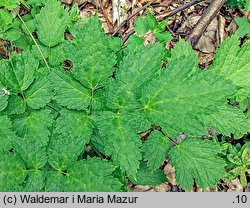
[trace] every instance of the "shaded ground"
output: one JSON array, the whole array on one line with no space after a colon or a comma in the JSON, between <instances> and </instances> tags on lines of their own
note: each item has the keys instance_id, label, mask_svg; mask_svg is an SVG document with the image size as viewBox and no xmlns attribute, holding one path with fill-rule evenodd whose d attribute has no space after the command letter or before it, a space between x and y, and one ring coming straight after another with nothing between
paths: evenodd
<instances>
[{"instance_id":1,"label":"shaded ground","mask_svg":"<svg viewBox=\"0 0 250 208\"><path fill-rule=\"evenodd\" d=\"M159 21L167 18L165 17L171 15L168 19L169 21L167 29L171 32L174 37L170 44L165 47L171 48L179 38L187 38L197 22L204 12L211 1L212 0L200 1L191 1L195 4L173 15L171 13L184 5L189 3L191 0L165 0L161 1L157 0L154 1L150 0L135 0L131 1L125 0L119 2L127 2L121 5L121 16L117 15L120 11L115 4L119 0L101 0L97 6L94 0L90 1L84 0L77 0L73 1L67 0L63 0L63 2L78 2L81 10L81 14L82 18L94 15L98 9L98 15L103 22L103 26L107 34L111 34L120 36L126 41L133 31L133 24L136 18L141 15L144 16L148 10L149 11L156 16ZM204 68L208 66L212 62L215 50L224 39L234 33L237 29L237 25L234 20L235 17L243 16L250 17L249 13L234 7L223 6L216 18L210 24L198 43L194 48L198 51L200 60L200 66ZM150 42L154 42L155 40L149 35L145 38Z\"/></svg>"}]
</instances>

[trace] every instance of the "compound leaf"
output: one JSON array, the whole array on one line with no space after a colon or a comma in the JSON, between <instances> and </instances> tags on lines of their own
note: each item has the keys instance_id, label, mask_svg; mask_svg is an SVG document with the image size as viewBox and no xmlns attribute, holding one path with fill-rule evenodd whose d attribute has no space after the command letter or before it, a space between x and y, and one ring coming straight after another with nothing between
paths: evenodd
<instances>
[{"instance_id":1,"label":"compound leaf","mask_svg":"<svg viewBox=\"0 0 250 208\"><path fill-rule=\"evenodd\" d=\"M247 95L249 95L250 89L250 61L249 57L250 55L250 51L248 50L244 50L243 46L241 50L239 47L238 48L239 44L238 36L232 36L223 41L220 47L216 52L214 62L210 69L216 74L219 75L223 76L227 79L231 80L233 83L242 88L241 90L248 92Z\"/></svg>"},{"instance_id":2,"label":"compound leaf","mask_svg":"<svg viewBox=\"0 0 250 208\"><path fill-rule=\"evenodd\" d=\"M231 74L228 76L225 77L233 81L233 83L245 90L248 91L248 96L250 93L250 61L249 59L250 55L250 51L248 50L243 53L238 55L239 61L236 68L231 71ZM234 60L237 61L237 59Z\"/></svg>"},{"instance_id":3,"label":"compound leaf","mask_svg":"<svg viewBox=\"0 0 250 208\"><path fill-rule=\"evenodd\" d=\"M188 190L192 189L194 183L193 178L198 186L204 189L208 187L215 187L218 181L225 176L225 172L224 167L226 162L218 156L216 155L221 152L219 147L211 141L207 140L203 140L195 138L188 138L183 141L172 149L169 152L171 164L172 164L176 171L176 180L179 185L184 188Z\"/></svg>"},{"instance_id":4,"label":"compound leaf","mask_svg":"<svg viewBox=\"0 0 250 208\"><path fill-rule=\"evenodd\" d=\"M90 141L91 146L98 151L103 154L105 154L105 141L103 137L101 137L97 129L94 129Z\"/></svg>"},{"instance_id":5,"label":"compound leaf","mask_svg":"<svg viewBox=\"0 0 250 208\"><path fill-rule=\"evenodd\" d=\"M107 37L97 17L91 18L82 23L72 24L78 21L76 16L70 21L69 12L56 0L47 1L43 0L26 2L34 7L30 15L22 16L32 31L37 33L41 49L50 66L56 66L48 73L37 47L20 54L15 54L8 59L0 59L0 191L120 191L127 177L135 184L156 186L167 181L164 172L159 168L168 156L176 172L176 182L190 191L195 181L200 188L212 187L225 176L225 161L219 157L220 147L211 141L195 138L209 134L207 128L209 127L226 136L233 134L238 136L249 132L250 126L247 108L250 94L250 60L250 46L247 42L240 48L238 37L234 36L225 40L217 51L214 63L209 70L199 70L197 56L187 42L180 40L170 52L165 50L163 44L157 43L144 46L144 39L134 35L128 41L128 45L123 51L120 38ZM14 40L15 45L29 48L30 41L21 41L19 27L26 33L28 32L18 19L13 19L11 14L3 9L0 19L6 20L2 27L4 36ZM150 13L147 19L139 18L135 29L140 35L153 28L155 36L160 40L169 39L169 34L162 33L167 25L167 19L159 24ZM98 154L110 158L110 162L96 158L82 159L87 155L92 155L94 151L86 152L86 144L90 144L92 149ZM171 146L168 137L176 137L181 134L194 137L188 137L170 150ZM12 2L5 0L0 3L8 9L17 5L19 1ZM150 129L151 134L142 145L139 135ZM74 37L71 41L63 40L68 24L70 32ZM241 110L227 104L230 98L240 103ZM165 136L157 131L151 129L159 125ZM73 63L67 70L63 69L63 63ZM167 58L167 66L163 69L163 62ZM249 150L244 156L248 162ZM39 15L39 9L45 4ZM235 176L244 172L235 172Z\"/></svg>"},{"instance_id":6,"label":"compound leaf","mask_svg":"<svg viewBox=\"0 0 250 208\"><path fill-rule=\"evenodd\" d=\"M85 146L84 140L80 137L72 137L74 136L69 134L65 136L54 134L51 139L48 149L49 160L48 161L52 167L58 170L65 170L69 167L76 162L77 157L83 152L84 152Z\"/></svg>"},{"instance_id":7,"label":"compound leaf","mask_svg":"<svg viewBox=\"0 0 250 208\"><path fill-rule=\"evenodd\" d=\"M170 143L166 137L165 137L160 133L156 131L155 131L151 133L147 141L143 143L142 147L142 151L144 156L144 160L147 161L147 166L148 166L150 170L154 170L158 168L162 165L165 160L168 153L170 149Z\"/></svg>"},{"instance_id":8,"label":"compound leaf","mask_svg":"<svg viewBox=\"0 0 250 208\"><path fill-rule=\"evenodd\" d=\"M1 0L0 5L0 6L4 6L6 8L10 10L14 9L20 4L20 0Z\"/></svg>"},{"instance_id":9,"label":"compound leaf","mask_svg":"<svg viewBox=\"0 0 250 208\"><path fill-rule=\"evenodd\" d=\"M172 36L170 32L154 32L154 36L156 37L159 42L163 43L170 42L173 37Z\"/></svg>"},{"instance_id":10,"label":"compound leaf","mask_svg":"<svg viewBox=\"0 0 250 208\"><path fill-rule=\"evenodd\" d=\"M20 192L39 192L43 191L44 185L45 187L46 176L47 172L46 171L36 170L31 170L33 171L29 171L25 180L19 187L15 188L15 191Z\"/></svg>"},{"instance_id":11,"label":"compound leaf","mask_svg":"<svg viewBox=\"0 0 250 208\"><path fill-rule=\"evenodd\" d=\"M49 110L44 109L40 109L42 110L31 111L22 115L17 116L13 118L13 128L16 132L19 137L24 137L25 135L32 138L32 137L38 140L44 144L46 145L49 140L49 138L50 132L48 128L52 126L53 120L52 115L51 115Z\"/></svg>"},{"instance_id":12,"label":"compound leaf","mask_svg":"<svg viewBox=\"0 0 250 208\"><path fill-rule=\"evenodd\" d=\"M155 170L150 170L152 169L148 168L146 164L142 163L141 162L137 175L137 182L136 180L135 184L142 185L156 186L166 182L167 180L167 179L163 171L159 169Z\"/></svg>"},{"instance_id":13,"label":"compound leaf","mask_svg":"<svg viewBox=\"0 0 250 208\"><path fill-rule=\"evenodd\" d=\"M192 56L195 64L198 65L198 56L192 48L193 47L184 40L185 39L180 39L175 45L173 50L171 52L171 56L170 60L172 61L178 59L186 57L188 57Z\"/></svg>"},{"instance_id":14,"label":"compound leaf","mask_svg":"<svg viewBox=\"0 0 250 208\"><path fill-rule=\"evenodd\" d=\"M116 63L116 56L114 52L110 49L110 45L114 42L111 38L106 36L104 32L101 28L101 24L98 18L94 17L89 20L85 25L76 28L75 40L70 43L67 48L66 53L66 57L73 62L73 73L76 79L80 81L85 87L92 89L105 85L108 81L114 70L114 66Z\"/></svg>"},{"instance_id":15,"label":"compound leaf","mask_svg":"<svg viewBox=\"0 0 250 208\"><path fill-rule=\"evenodd\" d=\"M58 44L64 40L64 33L70 20L69 14L67 10L63 7L59 1L55 0L50 0L46 2L45 7L41 10L40 14L36 16L37 26L37 31L39 40L45 45L49 47L52 47Z\"/></svg>"},{"instance_id":16,"label":"compound leaf","mask_svg":"<svg viewBox=\"0 0 250 208\"><path fill-rule=\"evenodd\" d=\"M39 78L29 87L29 88L25 93L25 100L27 103L27 105L34 109L38 109L43 107L50 102L52 98L54 95L52 86L48 76L44 76Z\"/></svg>"},{"instance_id":17,"label":"compound leaf","mask_svg":"<svg viewBox=\"0 0 250 208\"><path fill-rule=\"evenodd\" d=\"M1 9L0 12L0 20L2 23L0 27L0 31L2 31L2 32L7 30L7 28L8 30L11 24L12 24L13 20L14 19L12 14L10 12L3 9ZM5 35L1 34L1 38L2 37Z\"/></svg>"},{"instance_id":18,"label":"compound leaf","mask_svg":"<svg viewBox=\"0 0 250 208\"><path fill-rule=\"evenodd\" d=\"M240 135L245 134L250 131L250 122L248 122L244 114L240 109L230 106L224 106L226 107L221 107L218 112L208 115L205 118L205 123L210 127L220 133L226 136L230 136L232 132L235 135Z\"/></svg>"},{"instance_id":19,"label":"compound leaf","mask_svg":"<svg viewBox=\"0 0 250 208\"><path fill-rule=\"evenodd\" d=\"M133 52L128 54L124 59L120 65L120 67L116 75L116 80L112 82L109 87L108 98L108 104L110 108L116 109L125 108L129 105L131 109L137 105L135 101L140 98L141 94L140 87L144 84L151 78L152 78L155 73L160 70L162 63L163 51L164 49L162 45L158 43L155 44L146 47L142 46L137 49L137 50Z\"/></svg>"},{"instance_id":20,"label":"compound leaf","mask_svg":"<svg viewBox=\"0 0 250 208\"><path fill-rule=\"evenodd\" d=\"M13 191L13 188L17 186L24 181L24 180L26 176L26 168L24 164L17 156L12 153L8 152L4 152L0 151L0 182L1 180L0 186L0 190L3 191Z\"/></svg>"},{"instance_id":21,"label":"compound leaf","mask_svg":"<svg viewBox=\"0 0 250 208\"><path fill-rule=\"evenodd\" d=\"M20 114L24 113L26 108L26 104L24 99L18 95L14 94L11 94L9 97L8 101L8 105L6 109L4 110L6 111L8 115L19 114Z\"/></svg>"},{"instance_id":22,"label":"compound leaf","mask_svg":"<svg viewBox=\"0 0 250 208\"><path fill-rule=\"evenodd\" d=\"M5 87L12 93L16 94L22 92L28 88L33 81L34 77L35 70L38 68L38 63L36 59L29 53L23 53L18 55L14 56L9 60L0 60L0 80Z\"/></svg>"},{"instance_id":23,"label":"compound leaf","mask_svg":"<svg viewBox=\"0 0 250 208\"><path fill-rule=\"evenodd\" d=\"M65 109L60 112L61 116L58 118L56 126L55 133L60 134L64 137L66 137L70 134L72 138L80 138L84 143L84 144L88 143L91 137L92 133L93 122L91 116L90 116L84 111L74 111Z\"/></svg>"},{"instance_id":24,"label":"compound leaf","mask_svg":"<svg viewBox=\"0 0 250 208\"><path fill-rule=\"evenodd\" d=\"M7 106L8 102L8 100L7 102L9 95L8 97L8 93L7 95L4 90L5 90L5 88L1 83L0 81L0 111L4 110Z\"/></svg>"},{"instance_id":25,"label":"compound leaf","mask_svg":"<svg viewBox=\"0 0 250 208\"><path fill-rule=\"evenodd\" d=\"M250 11L250 1L248 0L246 0L245 3L245 9L248 11Z\"/></svg>"},{"instance_id":26,"label":"compound leaf","mask_svg":"<svg viewBox=\"0 0 250 208\"><path fill-rule=\"evenodd\" d=\"M40 1L34 0L28 0L27 3L28 4L32 6L33 7L38 7L45 4L47 0L38 0Z\"/></svg>"},{"instance_id":27,"label":"compound leaf","mask_svg":"<svg viewBox=\"0 0 250 208\"><path fill-rule=\"evenodd\" d=\"M88 158L87 160L83 160L76 163L67 170L66 176L58 172L52 172L48 174L46 186L46 191L67 191L96 192L104 192L119 191L121 187L121 183L117 179L112 176L112 174L116 167L110 163L104 160L100 160L99 158Z\"/></svg>"},{"instance_id":28,"label":"compound leaf","mask_svg":"<svg viewBox=\"0 0 250 208\"><path fill-rule=\"evenodd\" d=\"M236 33L239 37L244 37L245 35L249 37L250 35L250 23L246 17L241 17L243 18L235 18L235 21L239 27Z\"/></svg>"},{"instance_id":29,"label":"compound leaf","mask_svg":"<svg viewBox=\"0 0 250 208\"><path fill-rule=\"evenodd\" d=\"M135 34L133 35L131 35L128 40L126 46L126 47L123 51L124 54L127 55L130 53L134 52L141 46L142 46L145 40L141 37L140 37Z\"/></svg>"},{"instance_id":30,"label":"compound leaf","mask_svg":"<svg viewBox=\"0 0 250 208\"><path fill-rule=\"evenodd\" d=\"M215 57L212 65L210 69L215 73L226 77L230 76L231 73L234 72L238 64L240 64L234 59L236 58L240 48L239 47L239 41L237 36L233 36L228 38L220 44L220 46L216 51Z\"/></svg>"},{"instance_id":31,"label":"compound leaf","mask_svg":"<svg viewBox=\"0 0 250 208\"><path fill-rule=\"evenodd\" d=\"M179 59L171 62L167 67L160 75L155 77L143 90L142 102L144 103L145 114L147 115L150 121L161 126L166 131L168 136L173 137L177 136L183 132L190 135L199 136L207 134L207 130L201 115L206 115L210 113L217 112L219 107L225 105L228 97L232 96L236 92L236 87L231 82L213 74L209 71L202 71L196 70L194 73L193 69L188 62L193 63L193 58L190 56L181 60Z\"/></svg>"},{"instance_id":32,"label":"compound leaf","mask_svg":"<svg viewBox=\"0 0 250 208\"><path fill-rule=\"evenodd\" d=\"M7 151L12 147L12 141L17 137L12 129L12 124L9 118L8 117L3 115L2 117L0 114L0 151L4 150Z\"/></svg>"},{"instance_id":33,"label":"compound leaf","mask_svg":"<svg viewBox=\"0 0 250 208\"><path fill-rule=\"evenodd\" d=\"M161 69L163 55L162 54L164 50L164 49L162 45L163 44L157 43L153 45L149 45L146 47L142 46L138 48L135 52L128 54L123 60L120 66L116 76L116 79L121 82L128 82L130 86L131 87L127 86L130 93L131 91L141 86L145 83L151 78L153 77L153 75Z\"/></svg>"},{"instance_id":34,"label":"compound leaf","mask_svg":"<svg viewBox=\"0 0 250 208\"><path fill-rule=\"evenodd\" d=\"M31 136L26 136L25 134L24 138L21 138L15 139L14 144L14 148L17 155L23 160L26 165L27 168L37 170L42 167L47 163L47 150L46 152L47 147L45 143L44 145L44 141L41 140L33 135Z\"/></svg>"},{"instance_id":35,"label":"compound leaf","mask_svg":"<svg viewBox=\"0 0 250 208\"><path fill-rule=\"evenodd\" d=\"M71 74L58 70L53 70L51 77L51 81L53 85L55 92L55 99L57 103L70 109L85 110L90 104L91 97L90 90L88 90L84 87L76 80L73 78Z\"/></svg>"},{"instance_id":36,"label":"compound leaf","mask_svg":"<svg viewBox=\"0 0 250 208\"><path fill-rule=\"evenodd\" d=\"M149 27L148 23L147 18L145 18L141 16L139 16L136 20L134 24L134 26L135 30L138 35L143 35L147 33L149 29Z\"/></svg>"},{"instance_id":37,"label":"compound leaf","mask_svg":"<svg viewBox=\"0 0 250 208\"><path fill-rule=\"evenodd\" d=\"M49 163L56 169L64 170L75 162L77 158L84 150L86 145L89 141L91 137L92 133L92 121L91 117L87 115L86 111L74 111L65 109L60 112L61 116L58 118L55 130L49 148Z\"/></svg>"},{"instance_id":38,"label":"compound leaf","mask_svg":"<svg viewBox=\"0 0 250 208\"><path fill-rule=\"evenodd\" d=\"M147 12L147 17L146 17L148 24L149 29L153 31L158 26L158 22L155 16L149 12Z\"/></svg>"},{"instance_id":39,"label":"compound leaf","mask_svg":"<svg viewBox=\"0 0 250 208\"><path fill-rule=\"evenodd\" d=\"M103 112L96 118L99 129L100 136L104 138L105 142L105 151L107 155L111 155L113 160L114 164L120 165L121 170L127 173L130 177L135 178L137 170L139 167L139 161L141 157L140 149L141 143L137 134L138 131L143 131L144 126L137 126L143 122L138 114L134 113L125 112L121 113L113 113L109 111L105 111L107 112Z\"/></svg>"}]
</instances>

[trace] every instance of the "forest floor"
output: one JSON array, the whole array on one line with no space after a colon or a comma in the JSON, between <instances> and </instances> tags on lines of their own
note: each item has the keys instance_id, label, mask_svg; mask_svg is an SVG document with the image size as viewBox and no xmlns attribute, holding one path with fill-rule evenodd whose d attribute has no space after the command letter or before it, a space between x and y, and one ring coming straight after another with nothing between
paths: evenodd
<instances>
[{"instance_id":1,"label":"forest floor","mask_svg":"<svg viewBox=\"0 0 250 208\"><path fill-rule=\"evenodd\" d=\"M81 18L89 17L93 15L98 11L98 15L102 22L106 33L108 34L122 37L123 41L126 42L129 37L134 33L133 27L134 23L138 16L145 16L147 11L153 14L159 21L168 19L168 23L167 30L172 33L173 39L166 47L171 49L175 43L181 38L188 39L192 30L200 18L201 18L212 1L210 0L140 0L99 0L98 5L96 4L94 0L62 0L62 2L69 4L78 3L81 10ZM223 5L216 14L217 14L207 26L206 30L202 34L197 44L193 45L193 49L197 51L199 55L199 63L202 68L207 68L212 62L216 49L224 39L235 33L237 29L237 25L234 18L246 16L250 20L250 12L234 7L230 7ZM148 33L144 37L146 40L144 44L156 42L155 38L152 34ZM118 4L120 1L120 9ZM215 10L219 8L214 8Z\"/></svg>"}]
</instances>

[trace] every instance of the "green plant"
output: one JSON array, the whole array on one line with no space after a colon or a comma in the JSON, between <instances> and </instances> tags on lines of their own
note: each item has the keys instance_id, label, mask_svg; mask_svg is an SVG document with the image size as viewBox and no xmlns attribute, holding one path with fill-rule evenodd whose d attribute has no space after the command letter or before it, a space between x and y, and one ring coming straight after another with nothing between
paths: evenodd
<instances>
[{"instance_id":1,"label":"green plant","mask_svg":"<svg viewBox=\"0 0 250 208\"><path fill-rule=\"evenodd\" d=\"M250 9L250 0L228 0L226 3L231 6L237 6L237 7L245 9L249 11Z\"/></svg>"},{"instance_id":2,"label":"green plant","mask_svg":"<svg viewBox=\"0 0 250 208\"><path fill-rule=\"evenodd\" d=\"M243 111L229 104L231 100L241 101L249 98L250 77L249 68L250 62L249 58L250 52L246 46L239 48L239 39L235 36L227 39L217 51L214 63L209 70L199 70L198 65L198 57L189 44L182 40L177 43L171 53L167 66L163 67L163 60L166 50L163 42L143 46L140 41L132 41L137 36L132 36L124 50L121 41L117 38L106 36L97 17L91 18L84 24L72 20L69 11L65 9L55 0L49 0L39 13L34 16L36 37L32 37L30 44L22 54L11 54L10 58L0 60L0 88L2 92L0 99L0 191L113 191L126 190L126 176L135 184L157 185L166 181L161 166L167 157L176 169L176 182L184 188L191 191L194 181L202 188L209 186L214 187L218 181L226 176L226 160L218 154L222 152L219 144L203 136L208 136L208 127L226 136L233 134L246 134L250 128L250 124ZM68 27L75 39L65 40L64 35ZM180 142L174 139L183 132L188 138ZM141 140L140 135L145 132L149 132L146 142ZM72 67L65 67L65 61L71 62Z\"/></svg>"},{"instance_id":3,"label":"green plant","mask_svg":"<svg viewBox=\"0 0 250 208\"><path fill-rule=\"evenodd\" d=\"M136 33L140 36L144 35L149 31L151 31L158 41L163 43L168 42L172 39L172 36L170 32L166 32L165 29L168 23L167 19L159 23L155 17L150 13L148 12L146 17L143 17L139 16L135 22L134 26L135 28Z\"/></svg>"},{"instance_id":4,"label":"green plant","mask_svg":"<svg viewBox=\"0 0 250 208\"><path fill-rule=\"evenodd\" d=\"M243 18L235 18L235 20L239 28L238 29L236 33L238 33L236 34L240 36L238 37L243 37L245 36L250 37L250 23L246 17L241 17Z\"/></svg>"},{"instance_id":5,"label":"green plant","mask_svg":"<svg viewBox=\"0 0 250 208\"><path fill-rule=\"evenodd\" d=\"M230 162L229 166L233 166L232 170L229 171L227 176L229 179L233 179L237 177L239 174L241 183L244 186L248 185L247 184L246 174L250 174L250 145L249 143L242 145L242 148L240 144L237 144L237 146L232 146L231 144L228 148L228 150L229 154L227 154L227 158Z\"/></svg>"}]
</instances>

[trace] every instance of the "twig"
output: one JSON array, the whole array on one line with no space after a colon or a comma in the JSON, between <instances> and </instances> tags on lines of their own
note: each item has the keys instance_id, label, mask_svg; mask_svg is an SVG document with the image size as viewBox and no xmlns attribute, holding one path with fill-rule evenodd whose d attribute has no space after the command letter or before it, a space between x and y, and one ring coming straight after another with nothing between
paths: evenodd
<instances>
[{"instance_id":1,"label":"twig","mask_svg":"<svg viewBox=\"0 0 250 208\"><path fill-rule=\"evenodd\" d=\"M110 32L113 31L113 27L111 25L109 21L109 19L105 10L102 3L102 0L99 0L100 8L101 9L103 14L108 26Z\"/></svg>"},{"instance_id":2,"label":"twig","mask_svg":"<svg viewBox=\"0 0 250 208\"><path fill-rule=\"evenodd\" d=\"M162 17L158 19L160 21L164 19L172 16L190 7L195 4L199 3L200 2L205 0L194 0L190 1L190 2L183 5L173 10L165 16L162 16Z\"/></svg>"},{"instance_id":3,"label":"twig","mask_svg":"<svg viewBox=\"0 0 250 208\"><path fill-rule=\"evenodd\" d=\"M118 28L114 31L112 35L114 35L118 34L121 29L127 22L141 11L143 10L152 4L155 0L152 0L146 4L142 7L140 8L132 14L124 21L122 22Z\"/></svg>"},{"instance_id":4,"label":"twig","mask_svg":"<svg viewBox=\"0 0 250 208\"><path fill-rule=\"evenodd\" d=\"M136 32L134 31L136 30L132 29L130 31L126 33L124 37L123 36L122 40L124 44L128 39L128 38Z\"/></svg>"},{"instance_id":5,"label":"twig","mask_svg":"<svg viewBox=\"0 0 250 208\"><path fill-rule=\"evenodd\" d=\"M208 7L202 16L196 24L189 36L188 35L187 41L193 46L198 42L201 36L205 31L214 18L216 17L224 3L227 1L225 0L213 0Z\"/></svg>"},{"instance_id":6,"label":"twig","mask_svg":"<svg viewBox=\"0 0 250 208\"><path fill-rule=\"evenodd\" d=\"M86 2L80 3L78 6L80 10L84 9L84 8L89 2L87 0ZM94 6L96 6L95 4Z\"/></svg>"},{"instance_id":7,"label":"twig","mask_svg":"<svg viewBox=\"0 0 250 208\"><path fill-rule=\"evenodd\" d=\"M154 3L150 5L153 7L168 7L172 4L171 3L165 4L155 3L154 5Z\"/></svg>"},{"instance_id":8,"label":"twig","mask_svg":"<svg viewBox=\"0 0 250 208\"><path fill-rule=\"evenodd\" d=\"M167 140L171 141L174 145L178 145L178 143L174 140L167 136L167 135L162 129L160 126L155 126L154 129L160 132L160 134L161 132L163 136L164 135Z\"/></svg>"}]
</instances>

